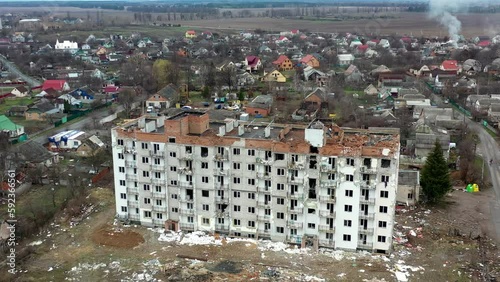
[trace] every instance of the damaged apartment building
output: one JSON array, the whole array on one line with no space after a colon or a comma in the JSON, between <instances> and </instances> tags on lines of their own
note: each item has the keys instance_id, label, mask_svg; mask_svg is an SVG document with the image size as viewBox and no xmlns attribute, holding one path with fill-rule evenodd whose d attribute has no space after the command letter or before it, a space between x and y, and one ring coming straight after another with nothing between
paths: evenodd
<instances>
[{"instance_id":1,"label":"damaged apartment building","mask_svg":"<svg viewBox=\"0 0 500 282\"><path fill-rule=\"evenodd\" d=\"M307 125L288 125L260 123L230 119L210 122L208 113L187 111L170 117L162 116L151 117L145 116L127 122L112 129L113 155L117 214L122 219L148 226L159 226L176 231L200 231L283 242L306 246L353 250L359 249L388 254L391 250L397 186L400 144L399 130L384 128L362 129L349 129L314 121Z\"/></svg>"}]
</instances>

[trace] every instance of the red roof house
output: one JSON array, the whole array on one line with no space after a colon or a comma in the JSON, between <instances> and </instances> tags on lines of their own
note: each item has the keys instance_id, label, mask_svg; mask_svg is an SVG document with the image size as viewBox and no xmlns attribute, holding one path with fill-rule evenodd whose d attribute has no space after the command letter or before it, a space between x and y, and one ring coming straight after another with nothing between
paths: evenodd
<instances>
[{"instance_id":1,"label":"red roof house","mask_svg":"<svg viewBox=\"0 0 500 282\"><path fill-rule=\"evenodd\" d=\"M246 69L251 72L252 71L258 70L261 66L261 63L260 59L256 56L247 56L245 61L246 63L247 68Z\"/></svg>"},{"instance_id":2,"label":"red roof house","mask_svg":"<svg viewBox=\"0 0 500 282\"><path fill-rule=\"evenodd\" d=\"M491 45L491 41L487 40L485 40L480 42L476 45L478 46L481 47L487 47Z\"/></svg>"},{"instance_id":3,"label":"red roof house","mask_svg":"<svg viewBox=\"0 0 500 282\"><path fill-rule=\"evenodd\" d=\"M280 55L277 60L271 63L276 66L279 70L285 70L285 71L293 69L293 64L289 58L285 55Z\"/></svg>"},{"instance_id":4,"label":"red roof house","mask_svg":"<svg viewBox=\"0 0 500 282\"><path fill-rule=\"evenodd\" d=\"M446 60L441 64L440 69L446 71L458 71L458 62L455 60Z\"/></svg>"},{"instance_id":5,"label":"red roof house","mask_svg":"<svg viewBox=\"0 0 500 282\"><path fill-rule=\"evenodd\" d=\"M66 91L70 90L69 84L64 80L45 80L44 83L43 81L42 90L46 90L51 88L57 91Z\"/></svg>"},{"instance_id":6,"label":"red roof house","mask_svg":"<svg viewBox=\"0 0 500 282\"><path fill-rule=\"evenodd\" d=\"M358 52L360 53L364 53L369 49L369 45L359 45L357 48Z\"/></svg>"}]
</instances>

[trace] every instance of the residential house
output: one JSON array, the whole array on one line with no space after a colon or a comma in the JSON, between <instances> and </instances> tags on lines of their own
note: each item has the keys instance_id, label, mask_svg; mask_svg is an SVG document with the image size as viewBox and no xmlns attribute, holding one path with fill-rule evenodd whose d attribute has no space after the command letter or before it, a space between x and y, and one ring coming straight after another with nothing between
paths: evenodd
<instances>
[{"instance_id":1,"label":"residential house","mask_svg":"<svg viewBox=\"0 0 500 282\"><path fill-rule=\"evenodd\" d=\"M378 94L379 92L379 90L372 84L368 85L364 90L364 93L367 95L373 96Z\"/></svg>"},{"instance_id":2,"label":"residential house","mask_svg":"<svg viewBox=\"0 0 500 282\"><path fill-rule=\"evenodd\" d=\"M67 130L69 131L64 131L56 134L48 138L49 144L49 148L53 150L55 149L72 150L76 150L83 142L87 138L87 134L85 132L78 130Z\"/></svg>"},{"instance_id":3,"label":"residential house","mask_svg":"<svg viewBox=\"0 0 500 282\"><path fill-rule=\"evenodd\" d=\"M270 95L260 95L256 97L253 100L245 106L245 111L250 115L256 116L259 117L266 117L270 114L273 102L273 97Z\"/></svg>"},{"instance_id":4,"label":"residential house","mask_svg":"<svg viewBox=\"0 0 500 282\"><path fill-rule=\"evenodd\" d=\"M308 55L307 55L300 60L299 63L300 64L305 67L306 65L314 68L318 68L320 67L320 63L318 59L312 55L310 54Z\"/></svg>"},{"instance_id":5,"label":"residential house","mask_svg":"<svg viewBox=\"0 0 500 282\"><path fill-rule=\"evenodd\" d=\"M286 37L284 36L280 36L276 41L275 39L275 43L278 44L285 44L291 41Z\"/></svg>"},{"instance_id":6,"label":"residential house","mask_svg":"<svg viewBox=\"0 0 500 282\"><path fill-rule=\"evenodd\" d=\"M237 75L237 84L240 86L244 86L253 85L256 81L256 80L255 76L247 72Z\"/></svg>"},{"instance_id":7,"label":"residential house","mask_svg":"<svg viewBox=\"0 0 500 282\"><path fill-rule=\"evenodd\" d=\"M260 69L262 65L262 63L259 57L255 56L247 56L245 60L246 71L251 72L256 71Z\"/></svg>"},{"instance_id":8,"label":"residential house","mask_svg":"<svg viewBox=\"0 0 500 282\"><path fill-rule=\"evenodd\" d=\"M16 159L23 162L25 165L38 167L43 168L48 167L58 162L60 158L58 154L49 151L41 144L32 140L25 142L20 145L13 148L13 152L16 154Z\"/></svg>"},{"instance_id":9,"label":"residential house","mask_svg":"<svg viewBox=\"0 0 500 282\"><path fill-rule=\"evenodd\" d=\"M348 82L358 82L362 81L363 77L362 73L359 70L355 65L350 65L346 71L344 73L345 81Z\"/></svg>"},{"instance_id":10,"label":"residential house","mask_svg":"<svg viewBox=\"0 0 500 282\"><path fill-rule=\"evenodd\" d=\"M465 100L466 107L473 109L475 105L477 100L484 98L490 98L490 95L486 95L486 94L484 95L471 95L467 96L466 101Z\"/></svg>"},{"instance_id":11,"label":"residential house","mask_svg":"<svg viewBox=\"0 0 500 282\"><path fill-rule=\"evenodd\" d=\"M293 68L293 64L291 60L285 55L280 55L277 60L275 60L272 64L278 69L284 71L292 70Z\"/></svg>"},{"instance_id":12,"label":"residential house","mask_svg":"<svg viewBox=\"0 0 500 282\"><path fill-rule=\"evenodd\" d=\"M477 74L481 72L482 70L482 66L480 62L476 60L472 59L469 59L465 61L462 66L462 70L468 75L472 76Z\"/></svg>"},{"instance_id":13,"label":"residential house","mask_svg":"<svg viewBox=\"0 0 500 282\"><path fill-rule=\"evenodd\" d=\"M40 102L34 105L29 107L25 113L25 116L26 120L32 120L43 121L45 120L52 115L59 113L61 110L53 105L53 104L46 100L41 100Z\"/></svg>"},{"instance_id":14,"label":"residential house","mask_svg":"<svg viewBox=\"0 0 500 282\"><path fill-rule=\"evenodd\" d=\"M387 48L386 49L391 47L390 44L389 40L385 39L381 39L378 44L380 46L383 48Z\"/></svg>"},{"instance_id":15,"label":"residential house","mask_svg":"<svg viewBox=\"0 0 500 282\"><path fill-rule=\"evenodd\" d=\"M12 140L16 140L18 139L25 134L24 130L24 126L16 124L10 120L7 116L3 115L0 115L0 131L3 132L7 132L9 135L9 139Z\"/></svg>"},{"instance_id":16,"label":"residential house","mask_svg":"<svg viewBox=\"0 0 500 282\"><path fill-rule=\"evenodd\" d=\"M42 85L42 90L46 90L51 88L57 91L66 91L70 90L69 84L64 80L45 80Z\"/></svg>"},{"instance_id":17,"label":"residential house","mask_svg":"<svg viewBox=\"0 0 500 282\"><path fill-rule=\"evenodd\" d=\"M328 75L310 66L307 66L303 71L304 80L307 81L314 81L321 87L325 85L327 83L328 79Z\"/></svg>"},{"instance_id":18,"label":"residential house","mask_svg":"<svg viewBox=\"0 0 500 282\"><path fill-rule=\"evenodd\" d=\"M338 62L339 66L347 66L351 65L354 61L355 58L354 55L350 54L339 54L338 56L337 54Z\"/></svg>"},{"instance_id":19,"label":"residential house","mask_svg":"<svg viewBox=\"0 0 500 282\"><path fill-rule=\"evenodd\" d=\"M23 85L22 85L14 88L10 93L11 93L17 97L24 97L28 96L30 90Z\"/></svg>"},{"instance_id":20,"label":"residential house","mask_svg":"<svg viewBox=\"0 0 500 282\"><path fill-rule=\"evenodd\" d=\"M457 60L447 60L443 61L439 68L440 69L447 72L454 72L456 75L459 71L459 68Z\"/></svg>"},{"instance_id":21,"label":"residential house","mask_svg":"<svg viewBox=\"0 0 500 282\"><path fill-rule=\"evenodd\" d=\"M63 42L59 42L58 38L56 41L56 43L54 49L59 51L63 51L68 52L75 53L79 50L77 42L73 42L68 40L64 40Z\"/></svg>"},{"instance_id":22,"label":"residential house","mask_svg":"<svg viewBox=\"0 0 500 282\"><path fill-rule=\"evenodd\" d=\"M92 136L88 138L83 140L81 144L76 150L76 154L81 157L88 157L96 154L100 152L105 146L105 145L96 135L92 135Z\"/></svg>"},{"instance_id":23,"label":"residential house","mask_svg":"<svg viewBox=\"0 0 500 282\"><path fill-rule=\"evenodd\" d=\"M417 204L419 200L420 190L421 189L420 182L420 170L399 170L398 175L398 183L396 197L396 203L399 204L409 206L413 206Z\"/></svg>"},{"instance_id":24,"label":"residential house","mask_svg":"<svg viewBox=\"0 0 500 282\"><path fill-rule=\"evenodd\" d=\"M415 141L415 156L419 158L426 158L428 155L434 148L436 140L440 143L444 157L447 159L449 155L450 143L450 136L445 130L437 129L432 129L429 125L425 124L423 120L419 119L415 124L415 130L416 134Z\"/></svg>"},{"instance_id":25,"label":"residential house","mask_svg":"<svg viewBox=\"0 0 500 282\"><path fill-rule=\"evenodd\" d=\"M258 49L258 51L260 54L265 53L272 53L272 49L265 45L261 45Z\"/></svg>"},{"instance_id":26,"label":"residential house","mask_svg":"<svg viewBox=\"0 0 500 282\"><path fill-rule=\"evenodd\" d=\"M7 114L10 116L20 117L24 117L26 112L28 108L27 106L13 106L8 110Z\"/></svg>"},{"instance_id":27,"label":"residential house","mask_svg":"<svg viewBox=\"0 0 500 282\"><path fill-rule=\"evenodd\" d=\"M67 102L69 104L71 108L81 108L82 106L82 101L78 99L74 96L67 93L68 94L64 94L58 97L57 101L58 107L61 111L64 111L65 110L64 106Z\"/></svg>"},{"instance_id":28,"label":"residential house","mask_svg":"<svg viewBox=\"0 0 500 282\"><path fill-rule=\"evenodd\" d=\"M22 34L17 34L12 37L12 42L15 43L23 43L27 40L26 39Z\"/></svg>"},{"instance_id":29,"label":"residential house","mask_svg":"<svg viewBox=\"0 0 500 282\"><path fill-rule=\"evenodd\" d=\"M83 45L82 43L81 50L87 51L90 51L91 50L91 46L89 44L85 43Z\"/></svg>"},{"instance_id":30,"label":"residential house","mask_svg":"<svg viewBox=\"0 0 500 282\"><path fill-rule=\"evenodd\" d=\"M491 105L494 104L500 103L500 99L494 98L481 98L477 100L474 105L474 110L480 113L485 114L487 113L490 108Z\"/></svg>"},{"instance_id":31,"label":"residential house","mask_svg":"<svg viewBox=\"0 0 500 282\"><path fill-rule=\"evenodd\" d=\"M268 82L276 82L283 83L287 81L287 79L282 73L277 70L275 70L273 71L268 73L264 73L264 75L261 80L261 81Z\"/></svg>"},{"instance_id":32,"label":"residential house","mask_svg":"<svg viewBox=\"0 0 500 282\"><path fill-rule=\"evenodd\" d=\"M323 105L327 102L326 93L321 88L317 88L306 96L302 102L300 106L291 116L293 120L299 121L303 121L305 120L310 121L316 119L318 113Z\"/></svg>"},{"instance_id":33,"label":"residential house","mask_svg":"<svg viewBox=\"0 0 500 282\"><path fill-rule=\"evenodd\" d=\"M149 97L146 102L146 105L154 107L158 109L163 109L170 108L178 102L180 98L180 89L173 84L169 84L161 89L157 92Z\"/></svg>"},{"instance_id":34,"label":"residential house","mask_svg":"<svg viewBox=\"0 0 500 282\"><path fill-rule=\"evenodd\" d=\"M185 37L185 38L189 38L189 39L197 37L196 36L196 32L193 30L188 30L187 32L186 30Z\"/></svg>"}]
</instances>

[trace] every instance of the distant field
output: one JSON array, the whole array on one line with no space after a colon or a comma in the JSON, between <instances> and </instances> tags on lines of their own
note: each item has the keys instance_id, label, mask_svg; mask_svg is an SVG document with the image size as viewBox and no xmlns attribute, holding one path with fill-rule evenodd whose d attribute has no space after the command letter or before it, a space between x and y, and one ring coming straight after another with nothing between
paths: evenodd
<instances>
[{"instance_id":1,"label":"distant field","mask_svg":"<svg viewBox=\"0 0 500 282\"><path fill-rule=\"evenodd\" d=\"M182 24L187 26L204 28L242 30L252 30L258 28L271 31L281 31L295 29L303 30L305 29L311 32L357 32L365 34L370 34L372 33L385 35L394 34L404 34L418 36L422 35L427 36L443 36L447 35L447 30L439 25L433 20L428 19L425 13L392 13L388 19L365 19L337 21L320 20L322 21L266 18L239 18L216 20L183 21ZM462 14L457 17L462 21L463 33L466 37L471 37L479 35L493 35L500 32L500 13L495 14Z\"/></svg>"}]
</instances>

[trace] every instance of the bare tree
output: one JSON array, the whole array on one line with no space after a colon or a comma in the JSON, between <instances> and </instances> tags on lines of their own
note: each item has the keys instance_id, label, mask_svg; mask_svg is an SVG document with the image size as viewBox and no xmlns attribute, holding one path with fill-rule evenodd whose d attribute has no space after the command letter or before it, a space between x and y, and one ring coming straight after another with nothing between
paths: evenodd
<instances>
[{"instance_id":1,"label":"bare tree","mask_svg":"<svg viewBox=\"0 0 500 282\"><path fill-rule=\"evenodd\" d=\"M130 118L130 115L134 102L136 102L137 98L136 94L132 91L132 90L128 89L119 94L118 100L119 104L123 105L125 116L126 118Z\"/></svg>"}]
</instances>

